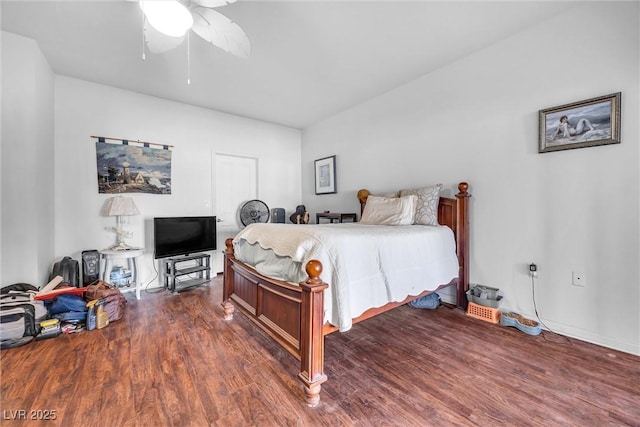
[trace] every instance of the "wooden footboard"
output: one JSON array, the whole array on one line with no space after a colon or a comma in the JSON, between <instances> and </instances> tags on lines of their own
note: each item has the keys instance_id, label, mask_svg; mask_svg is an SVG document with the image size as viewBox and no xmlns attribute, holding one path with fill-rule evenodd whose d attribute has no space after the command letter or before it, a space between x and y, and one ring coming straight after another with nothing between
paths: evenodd
<instances>
[{"instance_id":1,"label":"wooden footboard","mask_svg":"<svg viewBox=\"0 0 640 427\"><path fill-rule=\"evenodd\" d=\"M265 277L236 259L233 252L232 239L227 239L225 252L223 302L224 316L225 320L231 320L234 312L234 304L251 320L300 361L300 371L298 375L304 386L306 403L310 406L316 406L319 402L319 396L321 385L327 378L323 371L324 349L323 321L324 307L324 290L329 286L320 279L322 268L320 261L310 261L305 268L309 278L298 286Z\"/></svg>"},{"instance_id":2,"label":"wooden footboard","mask_svg":"<svg viewBox=\"0 0 640 427\"><path fill-rule=\"evenodd\" d=\"M329 324L323 325L324 303L324 290L329 286L320 279L322 268L321 262L311 260L306 267L308 279L297 286L281 281L267 278L235 258L233 250L232 239L227 239L225 252L223 301L224 319L231 320L236 307L271 337L300 361L300 371L298 375L304 386L306 403L310 406L315 406L319 403L321 384L327 380L323 370L324 354L324 335L333 332L337 329ZM468 183L460 183L458 187L459 191L455 199L441 198L438 211L438 219L440 224L449 226L455 234L459 264L459 276L455 283L457 287L457 305L462 308L466 308L466 297L465 293L468 288L468 205ZM403 301L390 303L382 307L370 310L354 320L354 324L360 321L406 303L416 297L411 297ZM363 207L369 192L361 189L358 195Z\"/></svg>"}]
</instances>

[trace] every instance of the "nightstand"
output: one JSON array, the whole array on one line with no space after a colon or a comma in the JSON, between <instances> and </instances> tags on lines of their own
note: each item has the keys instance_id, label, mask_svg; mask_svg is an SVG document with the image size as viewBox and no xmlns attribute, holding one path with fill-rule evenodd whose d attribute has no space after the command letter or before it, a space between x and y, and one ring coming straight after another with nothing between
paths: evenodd
<instances>
[{"instance_id":1,"label":"nightstand","mask_svg":"<svg viewBox=\"0 0 640 427\"><path fill-rule=\"evenodd\" d=\"M341 223L345 220L351 220L351 222L357 222L357 218L356 213L343 213L327 212L322 213L316 213L316 223L319 224L321 218L328 219L332 223L337 222Z\"/></svg>"}]
</instances>

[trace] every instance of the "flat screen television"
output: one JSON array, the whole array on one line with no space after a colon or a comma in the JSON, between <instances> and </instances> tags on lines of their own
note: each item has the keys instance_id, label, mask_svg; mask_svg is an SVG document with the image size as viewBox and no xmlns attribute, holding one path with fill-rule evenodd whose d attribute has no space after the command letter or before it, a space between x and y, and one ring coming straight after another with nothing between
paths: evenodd
<instances>
[{"instance_id":1,"label":"flat screen television","mask_svg":"<svg viewBox=\"0 0 640 427\"><path fill-rule=\"evenodd\" d=\"M199 217L158 217L154 218L154 250L156 259L173 256L194 254L199 252L216 250L216 216L201 216Z\"/></svg>"}]
</instances>

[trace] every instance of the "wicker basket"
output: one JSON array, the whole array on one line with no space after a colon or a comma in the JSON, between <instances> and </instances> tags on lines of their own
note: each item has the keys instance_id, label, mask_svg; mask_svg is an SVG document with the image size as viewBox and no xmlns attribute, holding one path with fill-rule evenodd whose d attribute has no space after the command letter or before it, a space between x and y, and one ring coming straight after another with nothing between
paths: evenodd
<instances>
[{"instance_id":1,"label":"wicker basket","mask_svg":"<svg viewBox=\"0 0 640 427\"><path fill-rule=\"evenodd\" d=\"M486 321L491 323L496 324L500 321L500 310L496 308L487 307L469 301L467 311L467 315L474 318Z\"/></svg>"}]
</instances>

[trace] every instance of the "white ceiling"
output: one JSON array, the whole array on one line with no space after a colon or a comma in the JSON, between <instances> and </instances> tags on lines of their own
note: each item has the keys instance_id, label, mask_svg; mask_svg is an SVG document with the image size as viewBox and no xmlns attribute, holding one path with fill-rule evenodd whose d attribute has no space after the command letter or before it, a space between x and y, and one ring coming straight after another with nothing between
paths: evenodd
<instances>
[{"instance_id":1,"label":"white ceiling","mask_svg":"<svg viewBox=\"0 0 640 427\"><path fill-rule=\"evenodd\" d=\"M191 39L191 84L187 86L187 54L186 43L165 54L146 54L146 60L142 60L142 15L137 3L128 1L3 1L1 5L2 29L31 38L37 41L55 73L146 94L296 128L302 128L406 83L545 19L567 7L567 3L510 1L487 2L477 1L243 1L215 9L239 24L250 38L252 51L250 59L237 58L205 42L193 33Z\"/></svg>"}]
</instances>

